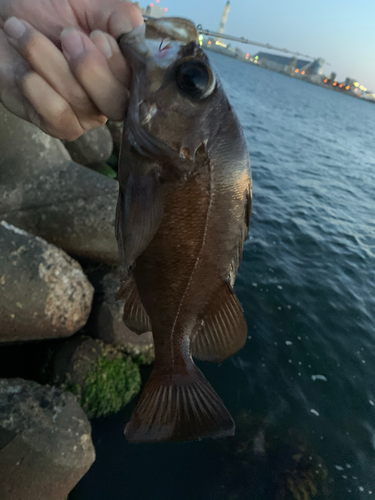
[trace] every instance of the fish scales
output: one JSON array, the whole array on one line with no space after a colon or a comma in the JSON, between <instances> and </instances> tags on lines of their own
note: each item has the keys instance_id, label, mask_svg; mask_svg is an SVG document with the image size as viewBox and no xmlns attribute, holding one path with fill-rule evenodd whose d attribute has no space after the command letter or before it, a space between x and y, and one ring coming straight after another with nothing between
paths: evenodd
<instances>
[{"instance_id":1,"label":"fish scales","mask_svg":"<svg viewBox=\"0 0 375 500\"><path fill-rule=\"evenodd\" d=\"M213 75L208 60L199 47L194 25L186 20L172 18L151 21L153 37L168 35L174 42L154 54L147 44L147 36L140 30L125 36L119 42L133 69L133 80L128 115L125 125L119 168L120 189L116 226L120 255L129 275L122 286L121 297L125 299L124 322L140 334L151 323L155 346L155 362L154 369L125 432L128 439L133 442L178 441L233 435L234 423L223 403L193 361L192 356L205 360L219 362L233 354L244 345L247 330L241 307L232 287L241 260L244 241L247 235L251 206L251 177L248 153L241 127L217 79Z\"/></svg>"}]
</instances>

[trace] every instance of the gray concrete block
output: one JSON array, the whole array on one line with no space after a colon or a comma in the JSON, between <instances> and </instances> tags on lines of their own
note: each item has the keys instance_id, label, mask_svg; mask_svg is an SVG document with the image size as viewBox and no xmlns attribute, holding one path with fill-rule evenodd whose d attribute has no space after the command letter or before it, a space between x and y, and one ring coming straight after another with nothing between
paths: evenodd
<instances>
[{"instance_id":1,"label":"gray concrete block","mask_svg":"<svg viewBox=\"0 0 375 500\"><path fill-rule=\"evenodd\" d=\"M118 263L118 253L114 230L115 213L118 191L118 182L86 168L72 161L62 142L45 134L31 124L17 118L0 105L0 218L14 225L43 238L73 255L111 264Z\"/></svg>"},{"instance_id":2,"label":"gray concrete block","mask_svg":"<svg viewBox=\"0 0 375 500\"><path fill-rule=\"evenodd\" d=\"M61 250L39 238L2 221L0 227L0 342L9 342L62 337L70 336L85 325L90 313L94 289L84 274L80 265Z\"/></svg>"},{"instance_id":3,"label":"gray concrete block","mask_svg":"<svg viewBox=\"0 0 375 500\"><path fill-rule=\"evenodd\" d=\"M1 379L0 384L0 498L6 500L39 500L43 499L54 500L65 500L68 494L87 471L95 460L95 452L91 438L91 427L84 412L73 395L49 386L42 386L34 382L20 379Z\"/></svg>"}]
</instances>

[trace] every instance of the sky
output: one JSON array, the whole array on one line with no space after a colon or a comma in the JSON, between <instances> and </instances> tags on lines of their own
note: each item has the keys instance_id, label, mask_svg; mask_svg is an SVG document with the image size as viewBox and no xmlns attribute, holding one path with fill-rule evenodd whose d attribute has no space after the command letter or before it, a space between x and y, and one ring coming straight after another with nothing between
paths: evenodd
<instances>
[{"instance_id":1,"label":"sky","mask_svg":"<svg viewBox=\"0 0 375 500\"><path fill-rule=\"evenodd\" d=\"M363 0L359 2L351 0L232 0L225 32L232 35L239 36L258 42L266 43L316 57L323 57L330 65L324 64L324 73L328 75L333 71L337 74L337 79L341 81L348 77L356 79L362 85L375 92L375 0ZM217 31L226 0L160 0L160 5L169 9L166 15L187 17L207 29ZM243 46L252 54L263 49L252 46ZM147 6L144 2L140 1L140 6Z\"/></svg>"}]
</instances>

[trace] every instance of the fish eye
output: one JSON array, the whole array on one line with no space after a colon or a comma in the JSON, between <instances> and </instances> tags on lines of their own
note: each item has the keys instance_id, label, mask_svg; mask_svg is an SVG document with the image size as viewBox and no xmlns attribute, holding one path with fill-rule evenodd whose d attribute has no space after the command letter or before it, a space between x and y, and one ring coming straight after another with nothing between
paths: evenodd
<instances>
[{"instance_id":1,"label":"fish eye","mask_svg":"<svg viewBox=\"0 0 375 500\"><path fill-rule=\"evenodd\" d=\"M209 68L201 61L192 60L190 61L182 62L177 69L176 76L176 82L181 91L189 96L189 97L197 99L203 99L209 96L213 91L215 87L216 81L215 77Z\"/></svg>"}]
</instances>

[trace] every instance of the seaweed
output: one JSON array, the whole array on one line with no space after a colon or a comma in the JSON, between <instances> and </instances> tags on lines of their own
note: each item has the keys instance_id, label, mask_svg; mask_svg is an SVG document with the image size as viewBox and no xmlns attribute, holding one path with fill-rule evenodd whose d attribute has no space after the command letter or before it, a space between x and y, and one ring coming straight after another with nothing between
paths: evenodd
<instances>
[{"instance_id":1,"label":"seaweed","mask_svg":"<svg viewBox=\"0 0 375 500\"><path fill-rule=\"evenodd\" d=\"M80 403L86 412L89 418L102 416L117 412L130 401L133 396L139 392L141 385L141 379L138 366L132 361L130 357L109 359L105 356L101 356L87 374L80 399Z\"/></svg>"}]
</instances>

